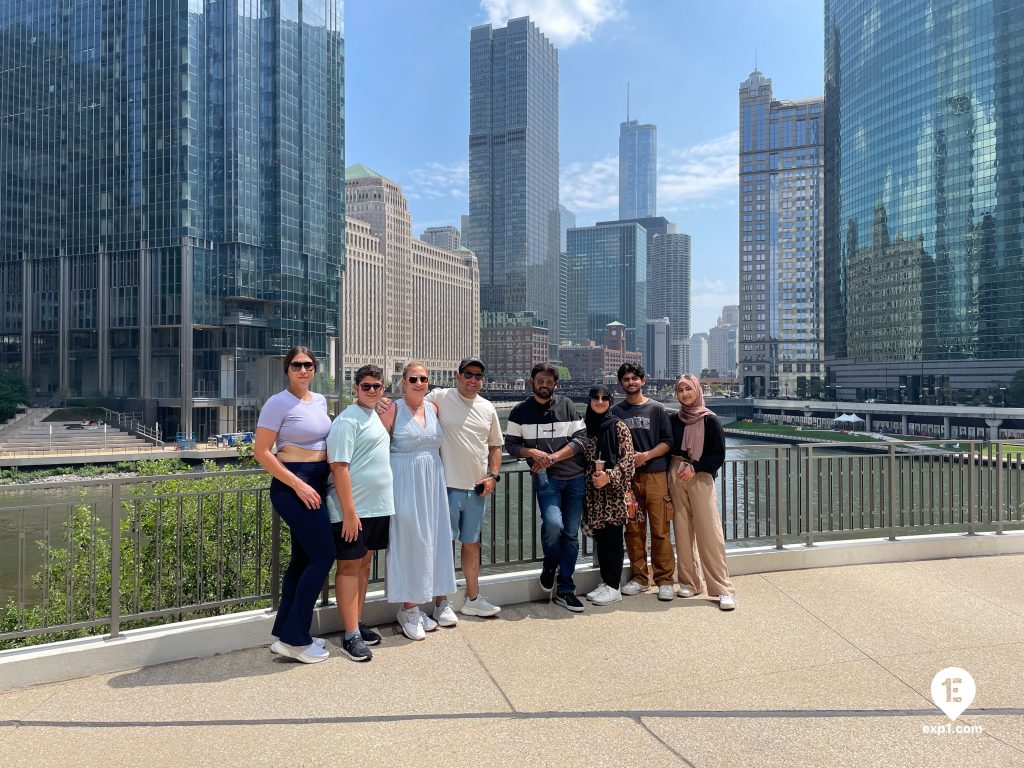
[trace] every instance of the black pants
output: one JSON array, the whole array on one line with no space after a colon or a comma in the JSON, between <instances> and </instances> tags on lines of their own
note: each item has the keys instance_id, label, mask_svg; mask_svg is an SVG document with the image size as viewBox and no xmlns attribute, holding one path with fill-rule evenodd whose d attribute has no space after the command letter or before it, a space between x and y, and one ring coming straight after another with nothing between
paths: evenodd
<instances>
[{"instance_id":1,"label":"black pants","mask_svg":"<svg viewBox=\"0 0 1024 768\"><path fill-rule=\"evenodd\" d=\"M624 553L623 525L609 525L593 531L593 537L601 575L603 582L615 589L619 588L621 581Z\"/></svg>"}]
</instances>

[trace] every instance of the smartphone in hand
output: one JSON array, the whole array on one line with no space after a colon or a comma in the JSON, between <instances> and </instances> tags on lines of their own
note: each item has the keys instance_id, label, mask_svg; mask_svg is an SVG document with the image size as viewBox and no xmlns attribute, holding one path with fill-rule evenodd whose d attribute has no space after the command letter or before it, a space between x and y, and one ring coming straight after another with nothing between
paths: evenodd
<instances>
[{"instance_id":1,"label":"smartphone in hand","mask_svg":"<svg viewBox=\"0 0 1024 768\"><path fill-rule=\"evenodd\" d=\"M474 493L479 496L482 496L485 490L485 483L482 481L476 484L473 489Z\"/></svg>"}]
</instances>

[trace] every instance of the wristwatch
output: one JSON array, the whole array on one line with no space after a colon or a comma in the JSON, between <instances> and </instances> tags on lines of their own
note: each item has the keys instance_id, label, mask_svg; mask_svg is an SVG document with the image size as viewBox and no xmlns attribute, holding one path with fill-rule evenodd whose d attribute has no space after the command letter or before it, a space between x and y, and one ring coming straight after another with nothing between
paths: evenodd
<instances>
[{"instance_id":1,"label":"wristwatch","mask_svg":"<svg viewBox=\"0 0 1024 768\"><path fill-rule=\"evenodd\" d=\"M495 481L495 483L499 483L501 482L501 478L500 474L493 473L489 473L489 477Z\"/></svg>"}]
</instances>

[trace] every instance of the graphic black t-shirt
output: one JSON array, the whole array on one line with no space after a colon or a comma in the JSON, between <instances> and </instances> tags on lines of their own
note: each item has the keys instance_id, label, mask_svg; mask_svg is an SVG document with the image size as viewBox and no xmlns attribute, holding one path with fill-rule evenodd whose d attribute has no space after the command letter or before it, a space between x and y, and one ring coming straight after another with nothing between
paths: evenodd
<instances>
[{"instance_id":1,"label":"graphic black t-shirt","mask_svg":"<svg viewBox=\"0 0 1024 768\"><path fill-rule=\"evenodd\" d=\"M630 430L636 452L649 451L662 442L671 448L673 436L669 411L664 405L649 399L642 404L632 405L625 401L620 402L612 408L612 412L624 422ZM635 471L648 473L667 470L668 466L667 454L650 460Z\"/></svg>"}]
</instances>

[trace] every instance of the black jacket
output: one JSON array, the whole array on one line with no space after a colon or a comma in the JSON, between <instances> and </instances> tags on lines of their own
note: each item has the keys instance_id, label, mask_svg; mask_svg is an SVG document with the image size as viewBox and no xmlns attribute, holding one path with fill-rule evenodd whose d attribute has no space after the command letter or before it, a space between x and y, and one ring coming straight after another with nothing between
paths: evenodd
<instances>
[{"instance_id":1,"label":"black jacket","mask_svg":"<svg viewBox=\"0 0 1024 768\"><path fill-rule=\"evenodd\" d=\"M708 473L715 477L725 461L725 434L719 421L715 415L706 415L704 419L705 432L704 447L700 460L693 463L695 471ZM689 456L682 448L682 441L686 426L675 412L671 417L673 440L670 456L680 456L689 460Z\"/></svg>"}]
</instances>

